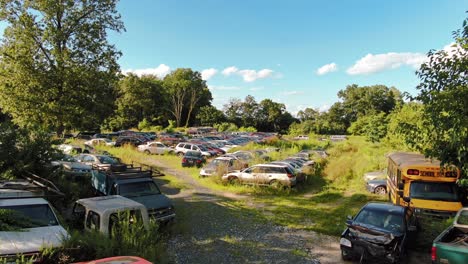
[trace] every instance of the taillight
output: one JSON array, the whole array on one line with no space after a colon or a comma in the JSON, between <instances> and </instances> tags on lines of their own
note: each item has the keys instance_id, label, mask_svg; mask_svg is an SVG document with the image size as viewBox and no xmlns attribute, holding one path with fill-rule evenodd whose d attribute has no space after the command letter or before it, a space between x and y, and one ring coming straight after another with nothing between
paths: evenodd
<instances>
[{"instance_id":1,"label":"taillight","mask_svg":"<svg viewBox=\"0 0 468 264\"><path fill-rule=\"evenodd\" d=\"M419 175L419 170L415 169L408 169L407 172L408 175Z\"/></svg>"},{"instance_id":2,"label":"taillight","mask_svg":"<svg viewBox=\"0 0 468 264\"><path fill-rule=\"evenodd\" d=\"M203 161L201 160L197 160L197 163L201 163Z\"/></svg>"},{"instance_id":3,"label":"taillight","mask_svg":"<svg viewBox=\"0 0 468 264\"><path fill-rule=\"evenodd\" d=\"M289 178L293 178L295 176L292 174L288 173L287 176Z\"/></svg>"},{"instance_id":4,"label":"taillight","mask_svg":"<svg viewBox=\"0 0 468 264\"><path fill-rule=\"evenodd\" d=\"M186 163L184 162L186 162L188 161L184 158L183 157L182 162Z\"/></svg>"},{"instance_id":5,"label":"taillight","mask_svg":"<svg viewBox=\"0 0 468 264\"><path fill-rule=\"evenodd\" d=\"M437 250L435 246L433 246L431 250L431 257L432 261L436 261L437 256L437 252L436 252Z\"/></svg>"}]
</instances>

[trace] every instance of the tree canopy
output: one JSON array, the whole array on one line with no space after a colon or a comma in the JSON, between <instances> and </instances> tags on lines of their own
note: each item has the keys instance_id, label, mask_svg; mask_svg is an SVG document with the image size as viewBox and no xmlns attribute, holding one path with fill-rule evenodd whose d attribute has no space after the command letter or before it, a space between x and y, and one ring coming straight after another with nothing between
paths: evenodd
<instances>
[{"instance_id":1,"label":"tree canopy","mask_svg":"<svg viewBox=\"0 0 468 264\"><path fill-rule=\"evenodd\" d=\"M455 31L453 34L455 41L450 51L443 50L437 51L430 51L428 54L429 61L423 64L417 73L422 82L418 86L419 94L414 98L424 104L423 116L425 121L424 130L417 139L420 142L431 142L431 144L418 145L419 149L428 156L438 158L444 164L450 163L458 166L464 170L466 175L468 171L468 60L468 19L464 19L462 29Z\"/></svg>"},{"instance_id":2,"label":"tree canopy","mask_svg":"<svg viewBox=\"0 0 468 264\"><path fill-rule=\"evenodd\" d=\"M114 101L113 87L118 78L119 66L116 59L121 55L107 40L107 34L110 30L119 32L125 29L116 8L116 0L35 0L25 1L5 0L0 2L0 19L7 24L0 48L0 107L12 116L15 123L24 127L38 124L61 133L66 129L90 129L101 123L110 112Z\"/></svg>"}]
</instances>

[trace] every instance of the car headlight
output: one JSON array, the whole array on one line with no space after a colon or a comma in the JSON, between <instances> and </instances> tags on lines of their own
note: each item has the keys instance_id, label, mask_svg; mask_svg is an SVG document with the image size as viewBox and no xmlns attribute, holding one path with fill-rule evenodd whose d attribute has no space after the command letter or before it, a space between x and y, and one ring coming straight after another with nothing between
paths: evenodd
<instances>
[{"instance_id":1,"label":"car headlight","mask_svg":"<svg viewBox=\"0 0 468 264\"><path fill-rule=\"evenodd\" d=\"M352 245L351 241L345 238L341 238L340 241L340 245L342 245L348 247L352 247Z\"/></svg>"}]
</instances>

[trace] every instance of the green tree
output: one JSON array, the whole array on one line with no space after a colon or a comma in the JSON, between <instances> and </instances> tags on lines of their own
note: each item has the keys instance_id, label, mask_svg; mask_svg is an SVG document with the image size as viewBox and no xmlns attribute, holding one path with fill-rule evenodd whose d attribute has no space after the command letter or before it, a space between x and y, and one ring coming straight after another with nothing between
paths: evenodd
<instances>
[{"instance_id":1,"label":"green tree","mask_svg":"<svg viewBox=\"0 0 468 264\"><path fill-rule=\"evenodd\" d=\"M197 119L200 125L205 126L212 126L215 124L225 122L226 118L223 112L215 107L213 106L204 106L199 109L197 116Z\"/></svg>"},{"instance_id":2,"label":"green tree","mask_svg":"<svg viewBox=\"0 0 468 264\"><path fill-rule=\"evenodd\" d=\"M196 115L200 107L210 105L212 100L212 95L207 86L205 81L201 77L201 73L188 69L180 68L172 72L165 77L163 81L164 86L168 95L169 106L168 111L174 116L177 127L180 127L184 122L186 127L190 125L190 119Z\"/></svg>"},{"instance_id":3,"label":"green tree","mask_svg":"<svg viewBox=\"0 0 468 264\"><path fill-rule=\"evenodd\" d=\"M165 111L167 104L166 99L167 97L163 88L162 81L155 76L151 75L147 75L140 77L134 74L130 74L122 78L117 85L117 90L116 109L113 116L107 121L109 127L113 129L125 129L137 126L139 122L145 119L148 125L155 124L162 125L164 121L161 117L165 117Z\"/></svg>"},{"instance_id":4,"label":"green tree","mask_svg":"<svg viewBox=\"0 0 468 264\"><path fill-rule=\"evenodd\" d=\"M317 120L320 114L319 110L318 109L306 108L304 110L300 110L297 115L300 121L313 120L313 121Z\"/></svg>"},{"instance_id":5,"label":"green tree","mask_svg":"<svg viewBox=\"0 0 468 264\"><path fill-rule=\"evenodd\" d=\"M424 104L423 115L426 121L424 128L429 129L422 133L420 141L424 142L427 141L432 142L430 146L424 148L424 144L419 144L419 148L425 155L438 158L444 164L453 164L458 166L463 169L466 176L468 172L468 63L468 19L464 19L462 29L454 32L455 44L451 47L455 50L448 52L443 50L439 51L430 51L428 54L429 61L423 64L417 73L422 82L417 87L419 94L414 98Z\"/></svg>"},{"instance_id":6,"label":"green tree","mask_svg":"<svg viewBox=\"0 0 468 264\"><path fill-rule=\"evenodd\" d=\"M410 102L400 106L391 113L388 117L388 126L387 135L385 140L388 145L395 149L417 150L415 140L420 138L428 130L423 126L427 125L423 118L423 110L424 106L418 102ZM417 141L421 148L430 142Z\"/></svg>"},{"instance_id":7,"label":"green tree","mask_svg":"<svg viewBox=\"0 0 468 264\"><path fill-rule=\"evenodd\" d=\"M338 96L342 101L341 105L344 111L347 128L351 122L356 121L358 117L377 112L382 112L389 114L396 106L402 102L401 93L395 88L382 85L365 86L361 87L355 84L351 85L348 85L345 90L341 90L338 92Z\"/></svg>"},{"instance_id":8,"label":"green tree","mask_svg":"<svg viewBox=\"0 0 468 264\"><path fill-rule=\"evenodd\" d=\"M55 130L60 134L66 129L74 128L83 129L95 128L111 112L114 99L113 88L119 69L117 58L121 55L107 40L108 31L123 31L124 27L116 8L116 0L31 0L27 1L3 0L0 4L0 19L7 24L0 48L0 107L12 116L14 122L23 127L39 125Z\"/></svg>"},{"instance_id":9,"label":"green tree","mask_svg":"<svg viewBox=\"0 0 468 264\"><path fill-rule=\"evenodd\" d=\"M348 132L354 135L364 135L368 141L373 142L378 142L386 136L387 132L387 123L388 125L387 115L383 112L378 113L370 114L358 117L358 119L354 122L351 125L348 129Z\"/></svg>"}]
</instances>

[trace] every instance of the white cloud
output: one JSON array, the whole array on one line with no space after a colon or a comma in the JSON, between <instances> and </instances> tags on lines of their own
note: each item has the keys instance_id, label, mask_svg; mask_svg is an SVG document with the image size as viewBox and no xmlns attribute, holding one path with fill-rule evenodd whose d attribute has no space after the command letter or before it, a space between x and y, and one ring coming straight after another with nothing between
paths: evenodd
<instances>
[{"instance_id":1,"label":"white cloud","mask_svg":"<svg viewBox=\"0 0 468 264\"><path fill-rule=\"evenodd\" d=\"M270 69L263 69L258 71L254 70L248 69L241 70L234 66L232 66L225 68L221 73L225 76L237 75L242 77L245 82L252 82L261 79L272 77L278 77L273 75L274 71Z\"/></svg>"},{"instance_id":2,"label":"white cloud","mask_svg":"<svg viewBox=\"0 0 468 264\"><path fill-rule=\"evenodd\" d=\"M461 48L459 44L454 42L450 43L443 47L443 49L447 54L447 55L451 57L458 53L459 54L461 54Z\"/></svg>"},{"instance_id":3,"label":"white cloud","mask_svg":"<svg viewBox=\"0 0 468 264\"><path fill-rule=\"evenodd\" d=\"M238 72L239 69L237 67L233 66L225 68L222 72L223 75L228 76Z\"/></svg>"},{"instance_id":4,"label":"white cloud","mask_svg":"<svg viewBox=\"0 0 468 264\"><path fill-rule=\"evenodd\" d=\"M272 70L268 69L263 69L259 71L257 71L248 69L246 70L242 70L238 71L238 74L242 77L245 82L252 82L257 80L258 79L262 79L267 78L272 76L273 72Z\"/></svg>"},{"instance_id":5,"label":"white cloud","mask_svg":"<svg viewBox=\"0 0 468 264\"><path fill-rule=\"evenodd\" d=\"M351 75L369 74L378 72L383 71L389 69L395 69L400 67L404 65L408 65L417 68L423 63L427 60L426 55L421 53L396 53L393 52L389 53L372 55L374 54L368 54L364 57L358 60L352 67L348 68L347 73Z\"/></svg>"},{"instance_id":6,"label":"white cloud","mask_svg":"<svg viewBox=\"0 0 468 264\"><path fill-rule=\"evenodd\" d=\"M154 68L141 69L131 70L133 69L125 70L122 72L125 74L132 73L139 76L146 75L154 75L158 77L159 78L163 78L168 74L170 73L171 69L170 67L164 64L160 64L158 67Z\"/></svg>"},{"instance_id":7,"label":"white cloud","mask_svg":"<svg viewBox=\"0 0 468 264\"><path fill-rule=\"evenodd\" d=\"M208 86L209 89L213 91L214 90L220 90L224 91L231 90L239 90L243 88L236 86Z\"/></svg>"},{"instance_id":8,"label":"white cloud","mask_svg":"<svg viewBox=\"0 0 468 264\"><path fill-rule=\"evenodd\" d=\"M252 91L259 91L264 89L264 87L253 87L248 90Z\"/></svg>"},{"instance_id":9,"label":"white cloud","mask_svg":"<svg viewBox=\"0 0 468 264\"><path fill-rule=\"evenodd\" d=\"M203 80L208 80L213 77L213 76L217 74L218 71L217 70L213 68L209 68L209 69L202 70L201 75Z\"/></svg>"},{"instance_id":10,"label":"white cloud","mask_svg":"<svg viewBox=\"0 0 468 264\"><path fill-rule=\"evenodd\" d=\"M284 92L281 94L286 96L290 95L296 95L304 93L301 91L286 91L288 92Z\"/></svg>"},{"instance_id":11,"label":"white cloud","mask_svg":"<svg viewBox=\"0 0 468 264\"><path fill-rule=\"evenodd\" d=\"M320 105L319 110L321 112L327 112L330 108L331 106L329 104L325 104L321 106Z\"/></svg>"},{"instance_id":12,"label":"white cloud","mask_svg":"<svg viewBox=\"0 0 468 264\"><path fill-rule=\"evenodd\" d=\"M316 73L319 75L322 75L333 72L338 70L337 64L335 63L332 63L324 65L323 66L318 69L317 69Z\"/></svg>"}]
</instances>

